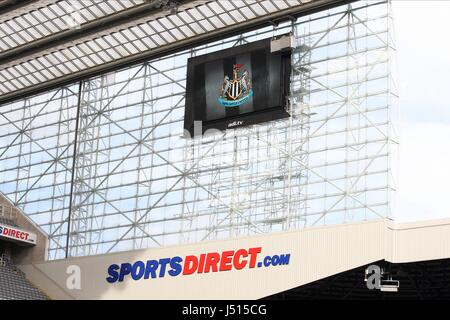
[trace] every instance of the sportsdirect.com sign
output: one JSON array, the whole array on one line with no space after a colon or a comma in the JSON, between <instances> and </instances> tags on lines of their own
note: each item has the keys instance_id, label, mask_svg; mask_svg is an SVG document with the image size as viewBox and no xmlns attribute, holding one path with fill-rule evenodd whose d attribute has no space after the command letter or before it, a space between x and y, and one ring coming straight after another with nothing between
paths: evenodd
<instances>
[{"instance_id":1,"label":"sportsdirect.com sign","mask_svg":"<svg viewBox=\"0 0 450 320\"><path fill-rule=\"evenodd\" d=\"M5 238L13 240L19 242L31 244L36 244L36 234L28 232L18 228L1 224L0 225L0 238Z\"/></svg>"},{"instance_id":2,"label":"sportsdirect.com sign","mask_svg":"<svg viewBox=\"0 0 450 320\"><path fill-rule=\"evenodd\" d=\"M290 254L262 255L262 247L254 247L254 248L204 253L198 255L176 256L169 258L164 258L157 260L138 261L131 263L111 264L107 270L108 276L105 280L110 283L121 282L128 278L136 281L142 279L161 278L168 275L172 277L215 272L221 272L233 270L241 270L247 268L262 268L288 265L290 260Z\"/></svg>"}]
</instances>

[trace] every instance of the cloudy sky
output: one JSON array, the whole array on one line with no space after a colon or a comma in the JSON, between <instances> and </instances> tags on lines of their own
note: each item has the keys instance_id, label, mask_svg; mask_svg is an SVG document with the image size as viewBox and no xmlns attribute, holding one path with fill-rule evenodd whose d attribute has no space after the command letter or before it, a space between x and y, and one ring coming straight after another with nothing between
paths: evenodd
<instances>
[{"instance_id":1,"label":"cloudy sky","mask_svg":"<svg viewBox=\"0 0 450 320\"><path fill-rule=\"evenodd\" d=\"M400 160L398 168L398 190L396 198L396 204L393 209L393 218L400 221L446 217L450 217L450 138L450 41L448 34L450 27L450 1L415 1L393 0L393 13L395 21L395 33L397 49L397 65L400 96L399 104L400 112Z\"/></svg>"}]
</instances>

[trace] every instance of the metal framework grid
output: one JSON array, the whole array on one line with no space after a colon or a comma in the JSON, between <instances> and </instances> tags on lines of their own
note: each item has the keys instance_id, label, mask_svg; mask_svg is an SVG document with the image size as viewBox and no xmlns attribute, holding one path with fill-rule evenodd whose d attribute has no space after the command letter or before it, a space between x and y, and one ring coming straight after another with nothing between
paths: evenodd
<instances>
[{"instance_id":1,"label":"metal framework grid","mask_svg":"<svg viewBox=\"0 0 450 320\"><path fill-rule=\"evenodd\" d=\"M100 76L3 106L0 116L0 190L47 232L50 238L49 257L53 259L192 242L287 230L322 224L342 223L390 216L391 193L395 188L391 166L396 144L394 101L396 97L391 68L394 45L391 36L391 16L389 2L361 1L317 13L154 60L134 67ZM187 58L280 34L292 32L298 41L293 56L292 86L289 101L290 118L228 131L222 134L194 139L182 139Z\"/></svg>"}]
</instances>

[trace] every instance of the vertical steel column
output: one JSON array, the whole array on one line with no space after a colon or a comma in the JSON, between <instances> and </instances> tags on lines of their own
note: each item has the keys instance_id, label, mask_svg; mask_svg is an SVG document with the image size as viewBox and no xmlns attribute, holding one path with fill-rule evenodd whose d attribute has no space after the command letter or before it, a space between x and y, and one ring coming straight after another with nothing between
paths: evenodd
<instances>
[{"instance_id":1,"label":"vertical steel column","mask_svg":"<svg viewBox=\"0 0 450 320\"><path fill-rule=\"evenodd\" d=\"M67 221L68 226L67 227L67 233L65 253L65 257L68 258L69 256L69 251L71 231L71 215L73 207L73 195L74 183L76 168L76 162L77 146L78 138L79 122L81 110L82 93L83 85L83 81L79 81L79 86L77 106L76 120L74 140L73 156L72 167L72 172L70 189L69 204L69 209Z\"/></svg>"}]
</instances>

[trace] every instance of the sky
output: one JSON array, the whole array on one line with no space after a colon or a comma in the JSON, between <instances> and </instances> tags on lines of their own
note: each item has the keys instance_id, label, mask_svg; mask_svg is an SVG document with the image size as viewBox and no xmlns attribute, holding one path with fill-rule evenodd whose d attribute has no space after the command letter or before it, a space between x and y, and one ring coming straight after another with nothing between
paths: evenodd
<instances>
[{"instance_id":1,"label":"sky","mask_svg":"<svg viewBox=\"0 0 450 320\"><path fill-rule=\"evenodd\" d=\"M400 97L398 102L400 119L399 124L400 141L399 150L399 162L394 168L397 172L397 191L391 216L398 221L406 221L450 217L450 153L450 40L447 33L450 28L450 1L415 1L393 0L392 4L397 54L397 75Z\"/></svg>"}]
</instances>

